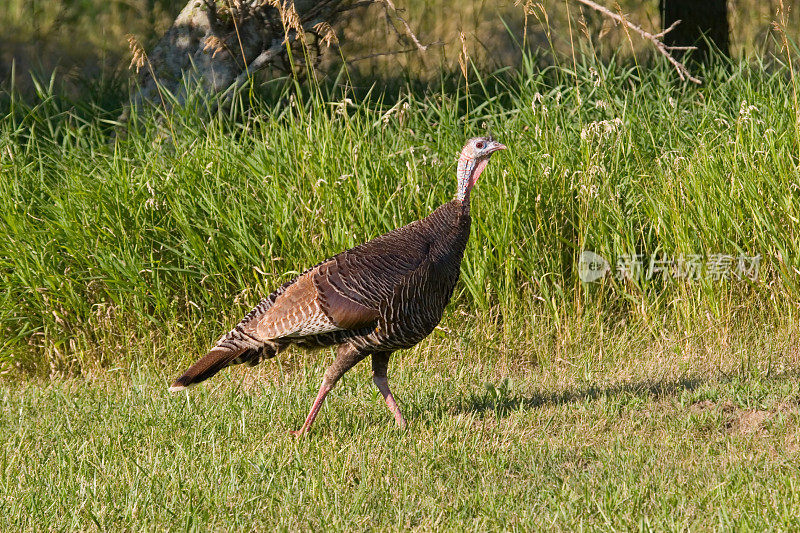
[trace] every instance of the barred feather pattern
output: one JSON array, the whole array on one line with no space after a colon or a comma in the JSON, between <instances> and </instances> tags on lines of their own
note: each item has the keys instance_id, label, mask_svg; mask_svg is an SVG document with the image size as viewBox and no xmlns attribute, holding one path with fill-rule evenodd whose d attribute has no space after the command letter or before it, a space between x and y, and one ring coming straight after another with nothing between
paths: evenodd
<instances>
[{"instance_id":1,"label":"barred feather pattern","mask_svg":"<svg viewBox=\"0 0 800 533\"><path fill-rule=\"evenodd\" d=\"M174 382L172 389L177 390L207 379L226 366L239 363L256 364L262 360L273 357L292 343L306 348L348 344L360 354L392 351L413 346L428 335L439 322L459 277L460 265L470 231L469 204L457 199L442 206L425 218L390 232L320 263L283 285L263 300L230 331L221 338L213 349Z\"/></svg>"},{"instance_id":2,"label":"barred feather pattern","mask_svg":"<svg viewBox=\"0 0 800 533\"><path fill-rule=\"evenodd\" d=\"M378 309L379 315L376 326L369 331L344 331L319 337L319 345L337 344L346 341L365 352L389 351L412 347L427 336L439 322L459 277L460 265L470 231L469 206L455 200L442 206L426 218L377 238L336 257L331 266L327 269L334 281L340 280L342 291L355 301Z\"/></svg>"}]
</instances>

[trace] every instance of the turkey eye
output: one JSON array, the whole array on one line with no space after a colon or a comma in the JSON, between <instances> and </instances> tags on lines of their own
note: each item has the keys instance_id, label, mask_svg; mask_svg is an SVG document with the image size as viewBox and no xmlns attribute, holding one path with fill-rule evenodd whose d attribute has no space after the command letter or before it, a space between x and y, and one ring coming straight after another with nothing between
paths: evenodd
<instances>
[{"instance_id":1,"label":"turkey eye","mask_svg":"<svg viewBox=\"0 0 800 533\"><path fill-rule=\"evenodd\" d=\"M481 149L484 147L484 143L483 142L479 142L476 144L476 148Z\"/></svg>"}]
</instances>

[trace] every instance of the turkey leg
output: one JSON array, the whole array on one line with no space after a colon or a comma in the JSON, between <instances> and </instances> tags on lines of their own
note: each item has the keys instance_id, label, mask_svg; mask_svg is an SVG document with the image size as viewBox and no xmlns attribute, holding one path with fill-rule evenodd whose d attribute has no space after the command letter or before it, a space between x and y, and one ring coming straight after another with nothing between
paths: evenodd
<instances>
[{"instance_id":1,"label":"turkey leg","mask_svg":"<svg viewBox=\"0 0 800 533\"><path fill-rule=\"evenodd\" d=\"M317 396L303 425L300 430L289 432L295 436L300 436L310 431L310 429L328 393L336 384L343 374L364 358L368 354L362 352L357 348L348 344L341 344L337 350L337 355L334 361L326 371L324 376L323 381Z\"/></svg>"},{"instance_id":2,"label":"turkey leg","mask_svg":"<svg viewBox=\"0 0 800 533\"><path fill-rule=\"evenodd\" d=\"M389 388L387 373L388 363L391 352L379 352L372 355L373 376L373 380L378 389L381 393L386 403L388 408L394 416L397 425L402 429L406 429L407 425L404 419L400 409Z\"/></svg>"}]
</instances>

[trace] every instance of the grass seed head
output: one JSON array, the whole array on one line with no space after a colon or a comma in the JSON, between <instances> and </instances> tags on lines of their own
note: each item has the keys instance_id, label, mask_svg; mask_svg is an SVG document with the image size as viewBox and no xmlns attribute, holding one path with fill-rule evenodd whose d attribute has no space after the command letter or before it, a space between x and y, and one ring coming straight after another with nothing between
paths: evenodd
<instances>
[{"instance_id":1,"label":"grass seed head","mask_svg":"<svg viewBox=\"0 0 800 533\"><path fill-rule=\"evenodd\" d=\"M132 58L129 66L130 70L135 68L137 74L145 64L146 58L146 54L142 45L133 35L129 34L127 38L130 52L131 50Z\"/></svg>"}]
</instances>

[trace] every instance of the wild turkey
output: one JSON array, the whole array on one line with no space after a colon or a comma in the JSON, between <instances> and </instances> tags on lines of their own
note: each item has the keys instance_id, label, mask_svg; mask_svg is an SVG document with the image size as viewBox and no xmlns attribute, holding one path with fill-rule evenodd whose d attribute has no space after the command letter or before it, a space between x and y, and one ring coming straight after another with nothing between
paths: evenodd
<instances>
[{"instance_id":1,"label":"wild turkey","mask_svg":"<svg viewBox=\"0 0 800 533\"><path fill-rule=\"evenodd\" d=\"M213 349L176 380L169 390L173 393L209 378L225 367L237 363L256 364L264 359L273 357L293 343L301 347L320 347L338 345L335 359L325 372L321 388L301 429L293 434L303 434L309 430L326 396L344 373L367 356L372 355L373 379L399 426L405 429L406 423L388 385L387 372L388 361L393 351L412 347L428 335L439 322L459 277L460 265L470 232L470 193L493 153L506 147L489 137L477 137L469 140L463 148L458 161L456 199L441 206L428 216L335 256L311 268L264 299L232 330L221 338Z\"/></svg>"}]
</instances>

